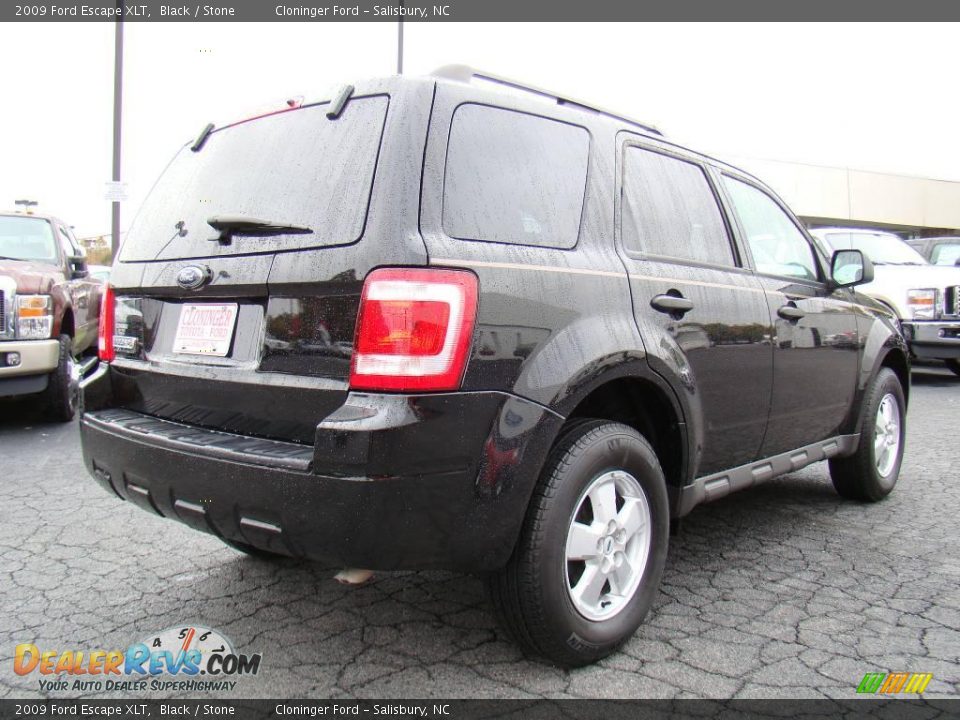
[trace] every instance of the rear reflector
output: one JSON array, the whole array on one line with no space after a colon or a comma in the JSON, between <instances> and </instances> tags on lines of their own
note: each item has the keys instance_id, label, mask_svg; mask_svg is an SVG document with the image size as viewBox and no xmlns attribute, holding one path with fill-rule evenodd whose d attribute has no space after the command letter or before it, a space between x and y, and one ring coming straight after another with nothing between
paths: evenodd
<instances>
[{"instance_id":1,"label":"rear reflector","mask_svg":"<svg viewBox=\"0 0 960 720\"><path fill-rule=\"evenodd\" d=\"M454 390L460 387L470 349L477 307L477 277L470 272L456 270L387 268L374 271L365 279L355 338L350 381L351 388L363 390L430 391Z\"/></svg>"},{"instance_id":2,"label":"rear reflector","mask_svg":"<svg viewBox=\"0 0 960 720\"><path fill-rule=\"evenodd\" d=\"M113 361L115 357L114 342L113 343L115 324L115 298L113 289L109 284L105 284L101 300L98 330L98 350L99 358L104 361Z\"/></svg>"}]
</instances>

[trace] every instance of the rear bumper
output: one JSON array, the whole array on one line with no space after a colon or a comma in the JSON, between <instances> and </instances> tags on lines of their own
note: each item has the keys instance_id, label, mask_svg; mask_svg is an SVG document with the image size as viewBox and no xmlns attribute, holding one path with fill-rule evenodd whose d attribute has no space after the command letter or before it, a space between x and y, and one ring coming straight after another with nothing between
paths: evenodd
<instances>
[{"instance_id":1,"label":"rear bumper","mask_svg":"<svg viewBox=\"0 0 960 720\"><path fill-rule=\"evenodd\" d=\"M904 322L902 325L905 337L908 341L911 352L915 357L925 359L960 359L960 321L930 321L928 322Z\"/></svg>"},{"instance_id":2,"label":"rear bumper","mask_svg":"<svg viewBox=\"0 0 960 720\"><path fill-rule=\"evenodd\" d=\"M103 409L84 412L80 422L84 460L89 471L104 488L146 510L218 536L282 554L369 569L447 568L470 571L492 570L505 564L517 539L532 488L561 418L536 404L503 393L485 392L417 396L350 394L346 403L318 426L314 446L235 435L162 420L126 410ZM99 372L84 386L84 395L97 392L92 386L110 382L108 372Z\"/></svg>"}]
</instances>

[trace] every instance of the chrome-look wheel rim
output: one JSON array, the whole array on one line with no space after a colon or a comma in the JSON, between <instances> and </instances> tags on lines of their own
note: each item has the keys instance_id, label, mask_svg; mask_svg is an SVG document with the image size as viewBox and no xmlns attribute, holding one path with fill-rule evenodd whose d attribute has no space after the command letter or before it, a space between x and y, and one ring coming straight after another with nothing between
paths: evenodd
<instances>
[{"instance_id":1,"label":"chrome-look wheel rim","mask_svg":"<svg viewBox=\"0 0 960 720\"><path fill-rule=\"evenodd\" d=\"M565 549L565 578L570 599L579 613L589 620L597 621L610 619L624 609L636 592L646 568L652 539L652 524L648 501L638 481L629 473L618 470L605 472L594 479L580 497L570 522Z\"/></svg>"},{"instance_id":2,"label":"chrome-look wheel rim","mask_svg":"<svg viewBox=\"0 0 960 720\"><path fill-rule=\"evenodd\" d=\"M899 405L893 394L888 393L882 399L879 405L876 417L874 440L874 458L877 471L880 476L885 478L891 473L898 459L901 441L900 437L901 423Z\"/></svg>"}]
</instances>

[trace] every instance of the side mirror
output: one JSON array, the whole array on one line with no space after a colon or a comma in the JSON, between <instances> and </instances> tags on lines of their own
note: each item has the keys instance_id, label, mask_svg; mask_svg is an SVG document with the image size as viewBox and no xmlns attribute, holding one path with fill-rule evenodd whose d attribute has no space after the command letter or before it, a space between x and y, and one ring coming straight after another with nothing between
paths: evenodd
<instances>
[{"instance_id":1,"label":"side mirror","mask_svg":"<svg viewBox=\"0 0 960 720\"><path fill-rule=\"evenodd\" d=\"M861 250L838 250L833 253L831 265L832 284L834 288L847 287L870 283L874 280L874 267L871 261Z\"/></svg>"},{"instance_id":2,"label":"side mirror","mask_svg":"<svg viewBox=\"0 0 960 720\"><path fill-rule=\"evenodd\" d=\"M87 267L85 256L80 255L78 256L67 256L67 262L69 267L71 279L86 278L89 274Z\"/></svg>"}]
</instances>

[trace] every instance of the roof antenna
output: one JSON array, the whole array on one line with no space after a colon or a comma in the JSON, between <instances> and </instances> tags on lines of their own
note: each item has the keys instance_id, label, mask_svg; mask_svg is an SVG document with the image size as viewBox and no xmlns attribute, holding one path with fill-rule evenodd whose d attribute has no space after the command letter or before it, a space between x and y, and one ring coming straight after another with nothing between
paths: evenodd
<instances>
[{"instance_id":1,"label":"roof antenna","mask_svg":"<svg viewBox=\"0 0 960 720\"><path fill-rule=\"evenodd\" d=\"M199 152L206 142L209 136L215 127L213 123L208 123L201 131L190 148L192 152Z\"/></svg>"},{"instance_id":2,"label":"roof antenna","mask_svg":"<svg viewBox=\"0 0 960 720\"><path fill-rule=\"evenodd\" d=\"M327 118L331 119L335 119L339 117L355 89L353 85L345 85L339 89L337 94L332 100L326 114Z\"/></svg>"}]
</instances>

